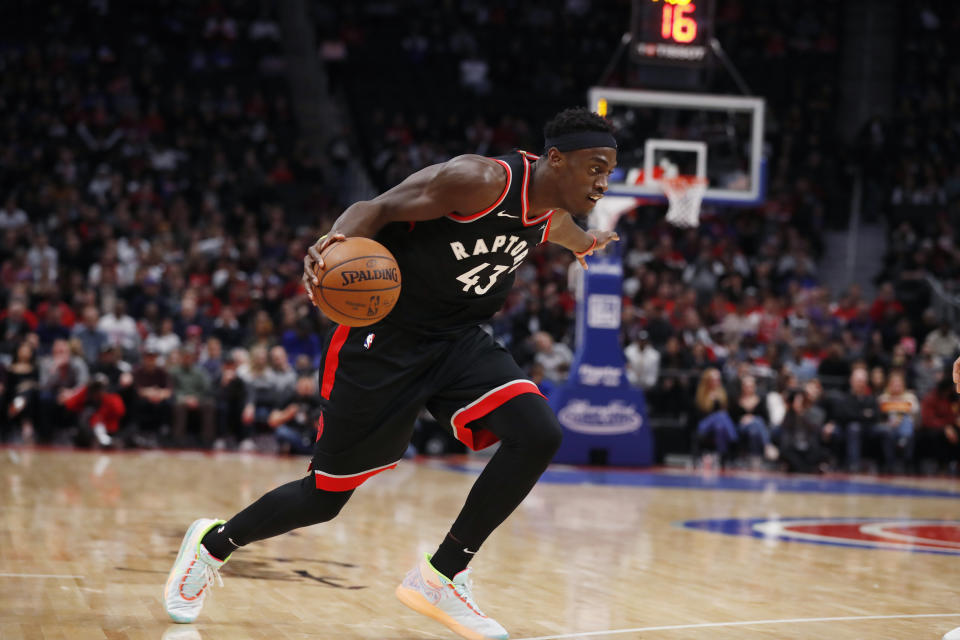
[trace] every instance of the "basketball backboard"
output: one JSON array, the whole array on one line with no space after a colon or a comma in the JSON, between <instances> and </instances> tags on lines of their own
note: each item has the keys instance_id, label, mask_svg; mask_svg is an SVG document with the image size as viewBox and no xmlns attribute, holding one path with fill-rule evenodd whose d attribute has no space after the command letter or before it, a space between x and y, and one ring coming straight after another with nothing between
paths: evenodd
<instances>
[{"instance_id":1,"label":"basketball backboard","mask_svg":"<svg viewBox=\"0 0 960 640\"><path fill-rule=\"evenodd\" d=\"M664 197L659 179L677 174L705 178L708 185L702 201L708 203L741 206L757 205L763 201L765 190L765 164L763 156L764 102L763 98L594 87L589 90L589 108L611 120L617 128L619 167L611 179L609 195L657 198Z\"/></svg>"}]
</instances>

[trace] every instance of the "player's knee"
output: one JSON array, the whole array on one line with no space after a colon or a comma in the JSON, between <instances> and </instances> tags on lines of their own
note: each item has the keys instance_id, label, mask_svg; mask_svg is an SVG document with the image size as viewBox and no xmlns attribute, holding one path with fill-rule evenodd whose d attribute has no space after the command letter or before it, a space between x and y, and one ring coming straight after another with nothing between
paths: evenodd
<instances>
[{"instance_id":1,"label":"player's knee","mask_svg":"<svg viewBox=\"0 0 960 640\"><path fill-rule=\"evenodd\" d=\"M542 422L538 431L537 450L549 455L550 459L556 453L562 443L563 433L562 428L556 418L551 412L549 419Z\"/></svg>"},{"instance_id":2,"label":"player's knee","mask_svg":"<svg viewBox=\"0 0 960 640\"><path fill-rule=\"evenodd\" d=\"M315 525L335 519L352 495L354 491L335 492L317 488L312 474L299 484L305 498L307 509Z\"/></svg>"},{"instance_id":3,"label":"player's knee","mask_svg":"<svg viewBox=\"0 0 960 640\"><path fill-rule=\"evenodd\" d=\"M349 497L352 492L331 492L319 489L313 489L313 498L314 512L317 519L317 523L326 522L335 518L340 512L345 505Z\"/></svg>"},{"instance_id":4,"label":"player's knee","mask_svg":"<svg viewBox=\"0 0 960 640\"><path fill-rule=\"evenodd\" d=\"M525 394L515 398L505 405L496 419L506 423L502 429L504 445L519 447L531 452L551 457L559 449L563 435L562 429L555 415L543 398L532 394Z\"/></svg>"}]
</instances>

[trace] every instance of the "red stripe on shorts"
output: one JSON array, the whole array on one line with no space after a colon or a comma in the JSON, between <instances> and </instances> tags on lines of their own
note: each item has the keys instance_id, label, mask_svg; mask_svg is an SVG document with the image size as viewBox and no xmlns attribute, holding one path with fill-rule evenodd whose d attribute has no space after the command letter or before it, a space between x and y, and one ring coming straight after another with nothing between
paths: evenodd
<instances>
[{"instance_id":1,"label":"red stripe on shorts","mask_svg":"<svg viewBox=\"0 0 960 640\"><path fill-rule=\"evenodd\" d=\"M533 382L526 380L515 380L489 391L478 399L455 412L451 421L455 437L472 450L479 450L487 447L498 441L498 437L486 430L474 430L467 428L467 424L483 417L504 404L511 399L524 393L533 393L545 398Z\"/></svg>"},{"instance_id":2,"label":"red stripe on shorts","mask_svg":"<svg viewBox=\"0 0 960 640\"><path fill-rule=\"evenodd\" d=\"M339 352L346 340L350 329L350 327L339 325L335 331L328 349L324 362L324 369L321 390L321 397L328 400L333 387L335 376L339 363Z\"/></svg>"},{"instance_id":3,"label":"red stripe on shorts","mask_svg":"<svg viewBox=\"0 0 960 640\"><path fill-rule=\"evenodd\" d=\"M354 489L371 477L381 472L395 468L399 462L394 463L363 472L355 474L341 476L337 475L326 474L318 470L314 470L316 485L317 489L336 492L347 491Z\"/></svg>"}]
</instances>

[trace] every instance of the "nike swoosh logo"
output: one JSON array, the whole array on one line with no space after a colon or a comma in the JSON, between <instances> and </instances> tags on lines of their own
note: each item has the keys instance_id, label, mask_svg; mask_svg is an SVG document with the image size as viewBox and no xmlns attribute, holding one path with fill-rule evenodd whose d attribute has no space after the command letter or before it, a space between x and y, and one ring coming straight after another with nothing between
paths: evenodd
<instances>
[{"instance_id":1,"label":"nike swoosh logo","mask_svg":"<svg viewBox=\"0 0 960 640\"><path fill-rule=\"evenodd\" d=\"M465 548L464 547L463 552L471 555L475 555L476 553L477 552L469 549L469 548Z\"/></svg>"},{"instance_id":2,"label":"nike swoosh logo","mask_svg":"<svg viewBox=\"0 0 960 640\"><path fill-rule=\"evenodd\" d=\"M514 218L518 219L520 217L518 216L507 214L504 209L504 211L497 212L497 217L503 217Z\"/></svg>"}]
</instances>

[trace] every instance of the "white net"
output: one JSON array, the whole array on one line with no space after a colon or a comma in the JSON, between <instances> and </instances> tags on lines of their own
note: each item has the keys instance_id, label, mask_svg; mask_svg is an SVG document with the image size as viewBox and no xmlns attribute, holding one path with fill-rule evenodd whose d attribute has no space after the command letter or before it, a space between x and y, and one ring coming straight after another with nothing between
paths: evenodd
<instances>
[{"instance_id":1,"label":"white net","mask_svg":"<svg viewBox=\"0 0 960 640\"><path fill-rule=\"evenodd\" d=\"M668 222L678 227L688 228L698 226L701 203L707 187L707 179L690 176L664 177L660 182L661 186L669 201L669 206L666 216Z\"/></svg>"}]
</instances>

